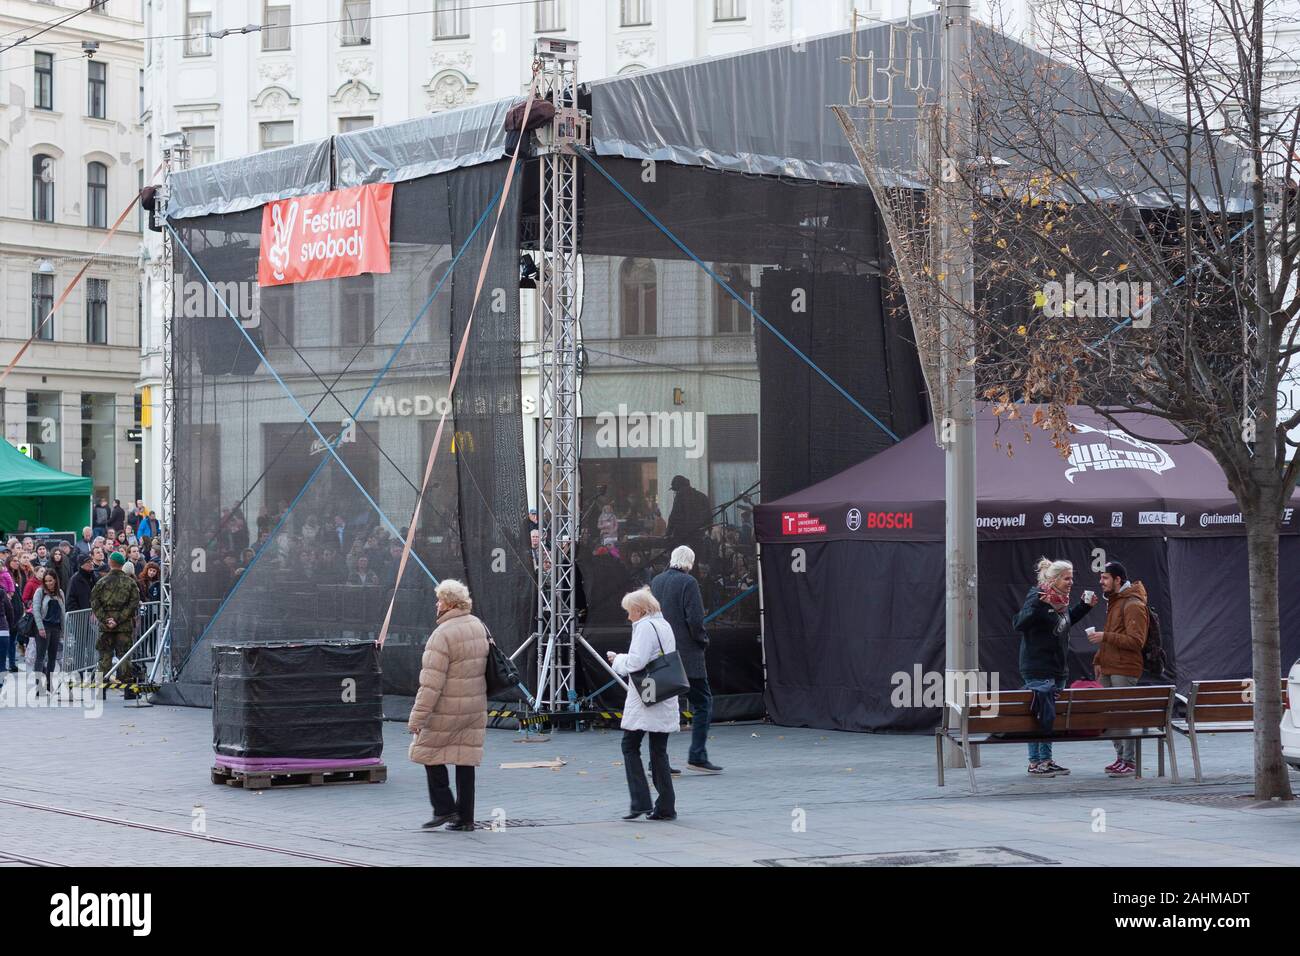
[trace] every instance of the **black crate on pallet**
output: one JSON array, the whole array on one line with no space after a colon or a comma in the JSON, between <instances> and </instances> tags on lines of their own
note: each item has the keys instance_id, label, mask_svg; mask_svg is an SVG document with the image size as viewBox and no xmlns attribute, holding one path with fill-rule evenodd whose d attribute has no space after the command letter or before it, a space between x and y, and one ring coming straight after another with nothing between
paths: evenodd
<instances>
[{"instance_id":1,"label":"black crate on pallet","mask_svg":"<svg viewBox=\"0 0 1300 956\"><path fill-rule=\"evenodd\" d=\"M284 758L339 760L377 758L382 755L382 696L378 649L373 642L309 641L236 645L226 644L213 646L213 744L217 755L240 758Z\"/></svg>"}]
</instances>

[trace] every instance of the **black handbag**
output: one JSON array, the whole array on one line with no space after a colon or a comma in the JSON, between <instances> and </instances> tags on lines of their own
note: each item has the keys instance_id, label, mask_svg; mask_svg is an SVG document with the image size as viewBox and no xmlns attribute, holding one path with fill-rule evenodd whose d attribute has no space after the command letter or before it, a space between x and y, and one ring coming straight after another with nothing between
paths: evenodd
<instances>
[{"instance_id":1,"label":"black handbag","mask_svg":"<svg viewBox=\"0 0 1300 956\"><path fill-rule=\"evenodd\" d=\"M633 688L644 704L652 705L670 700L688 692L691 687L677 650L669 653L664 652L657 626L652 622L661 655L650 660L644 668L629 675L632 681Z\"/></svg>"},{"instance_id":2,"label":"black handbag","mask_svg":"<svg viewBox=\"0 0 1300 956\"><path fill-rule=\"evenodd\" d=\"M485 674L489 699L506 699L516 695L522 679L514 664L495 643L488 628L484 625L489 642L489 649L486 662Z\"/></svg>"},{"instance_id":3,"label":"black handbag","mask_svg":"<svg viewBox=\"0 0 1300 956\"><path fill-rule=\"evenodd\" d=\"M29 641L38 635L38 630L33 613L29 610L23 613L18 622L15 629L15 635L18 640L25 642Z\"/></svg>"}]
</instances>

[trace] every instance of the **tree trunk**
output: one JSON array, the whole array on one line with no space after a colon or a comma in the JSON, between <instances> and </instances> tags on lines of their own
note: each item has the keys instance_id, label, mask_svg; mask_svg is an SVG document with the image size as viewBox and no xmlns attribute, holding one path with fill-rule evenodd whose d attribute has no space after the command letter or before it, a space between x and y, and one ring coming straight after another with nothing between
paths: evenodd
<instances>
[{"instance_id":1,"label":"tree trunk","mask_svg":"<svg viewBox=\"0 0 1300 956\"><path fill-rule=\"evenodd\" d=\"M1254 782L1256 799L1292 798L1287 766L1282 759L1280 733L1282 709L1279 691L1281 686L1280 628L1278 590L1278 541L1277 516L1265 508L1262 512L1243 515L1247 530L1253 675L1255 683L1254 732Z\"/></svg>"}]
</instances>

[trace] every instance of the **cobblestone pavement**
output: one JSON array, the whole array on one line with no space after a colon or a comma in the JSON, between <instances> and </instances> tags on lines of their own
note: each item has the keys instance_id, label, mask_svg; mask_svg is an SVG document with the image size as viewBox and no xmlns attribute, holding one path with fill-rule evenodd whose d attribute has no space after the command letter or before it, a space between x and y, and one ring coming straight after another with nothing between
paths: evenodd
<instances>
[{"instance_id":1,"label":"cobblestone pavement","mask_svg":"<svg viewBox=\"0 0 1300 956\"><path fill-rule=\"evenodd\" d=\"M1271 806L1236 797L1250 790L1251 736L1225 735L1203 741L1204 785L1191 783L1190 749L1178 739L1182 785L1162 779L1111 781L1100 772L1114 754L1104 741L1057 745L1055 755L1074 775L1044 780L1027 778L1020 747L985 747L978 795L970 794L964 771L950 772L944 789L936 785L931 737L847 734L750 724L715 727L709 757L727 769L716 778L688 774L677 781L678 821L622 823L627 800L617 731L562 732L541 743L523 743L513 731L490 731L477 787L479 820L507 819L505 829L467 834L419 830L430 814L422 768L407 761L405 725L385 724L386 783L248 791L211 784L211 712L200 709L127 706L116 696L96 720L77 709L6 708L0 715L0 866L42 865L438 865L714 865L879 863L883 854L903 854L908 862L1043 862L1071 865L1293 865L1300 801ZM501 763L558 759L566 762L561 769L500 769ZM686 737L669 744L674 766L685 766Z\"/></svg>"}]
</instances>

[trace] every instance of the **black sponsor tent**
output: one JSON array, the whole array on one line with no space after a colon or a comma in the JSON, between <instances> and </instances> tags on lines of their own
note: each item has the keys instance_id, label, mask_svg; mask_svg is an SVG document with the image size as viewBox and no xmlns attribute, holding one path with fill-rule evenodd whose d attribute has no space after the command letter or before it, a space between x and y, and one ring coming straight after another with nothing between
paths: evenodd
<instances>
[{"instance_id":1,"label":"black sponsor tent","mask_svg":"<svg viewBox=\"0 0 1300 956\"><path fill-rule=\"evenodd\" d=\"M1180 687L1195 679L1249 677L1251 658L1245 535L1238 509L1215 460L1162 419L1138 414L1117 415L1122 431L1088 409L1074 408L1069 417L1075 429L1066 458L1046 432L981 411L978 421L979 622L980 667L1003 688L1017 687L1019 636L1009 625L1031 582L1038 557L1067 558L1075 563L1075 598L1085 588L1099 589L1093 567L1102 557L1123 561L1131 577L1144 583L1163 626L1165 645ZM768 713L779 724L862 731L920 731L934 727L940 711L924 705L925 675L944 673L944 461L932 430L923 429L889 450L795 494L756 508L756 532L762 547ZM1300 655L1300 514L1290 508L1280 517L1281 607L1284 664ZM1087 676L1092 652L1082 630L1104 622L1104 602L1071 631L1071 679Z\"/></svg>"}]
</instances>

